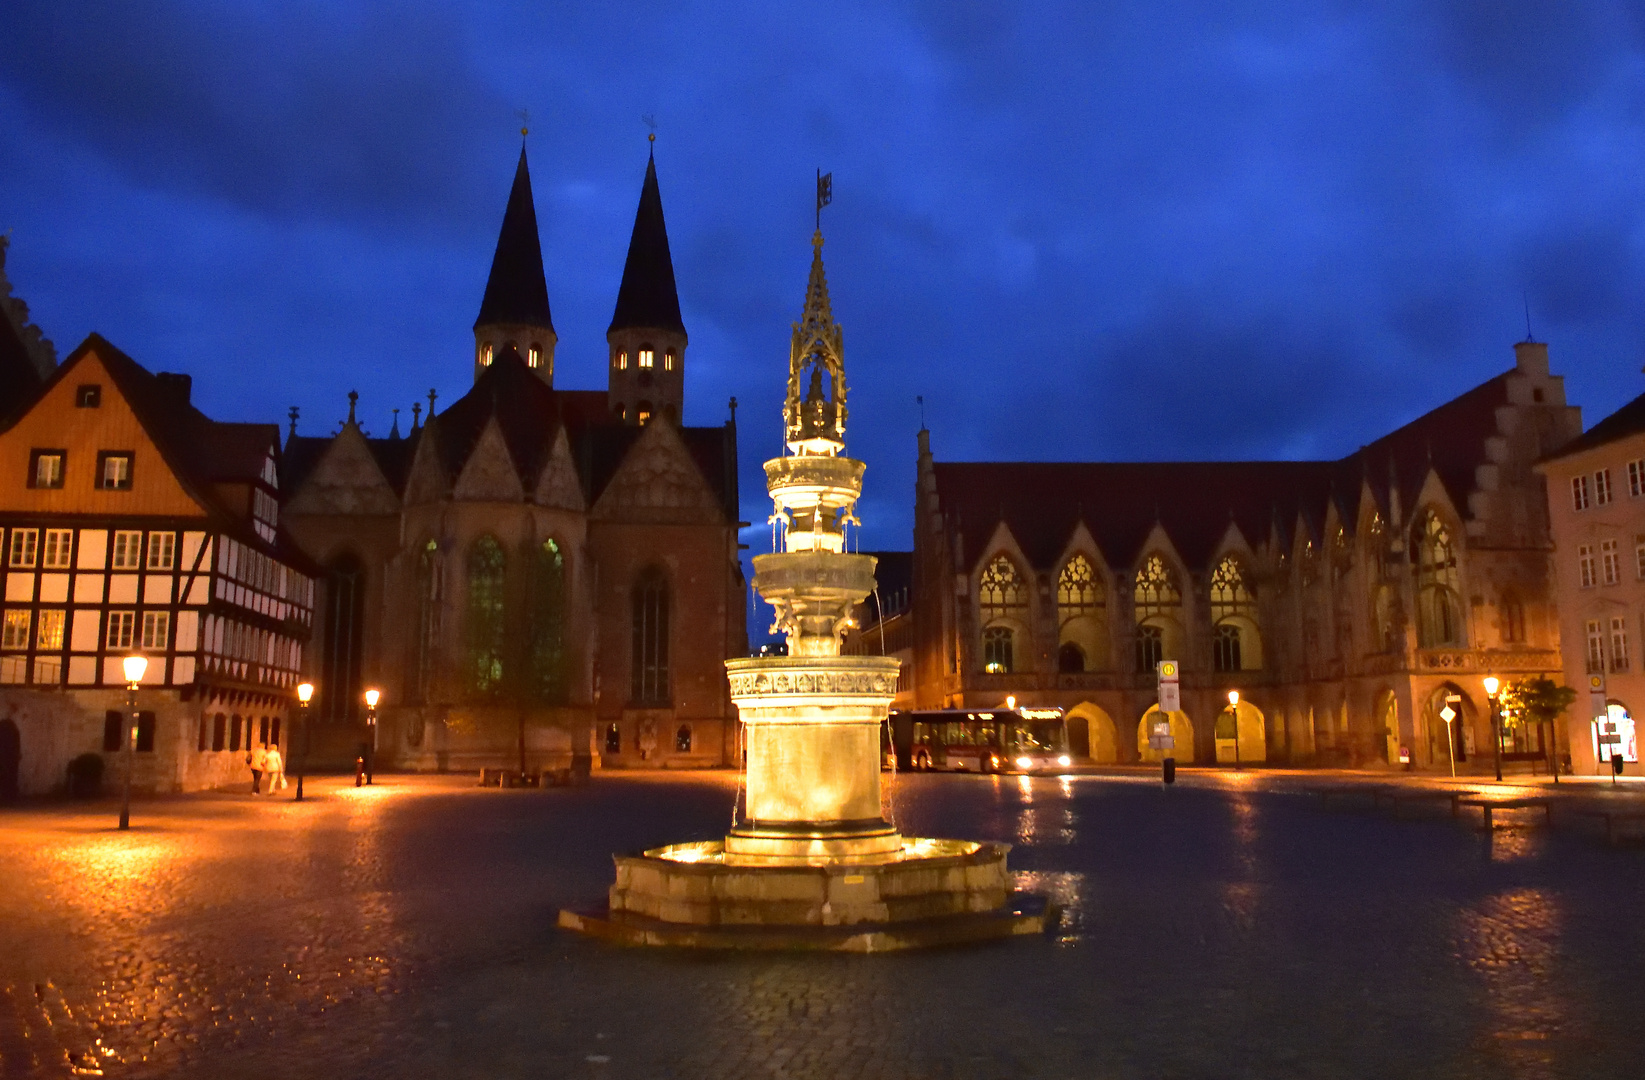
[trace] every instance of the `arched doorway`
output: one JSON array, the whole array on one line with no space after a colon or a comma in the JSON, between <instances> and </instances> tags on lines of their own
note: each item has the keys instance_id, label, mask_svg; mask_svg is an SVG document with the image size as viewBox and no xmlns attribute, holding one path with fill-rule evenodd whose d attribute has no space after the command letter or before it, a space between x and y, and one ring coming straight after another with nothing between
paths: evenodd
<instances>
[{"instance_id":1,"label":"arched doorway","mask_svg":"<svg viewBox=\"0 0 1645 1080\"><path fill-rule=\"evenodd\" d=\"M1111 717L1100 707L1091 702L1081 702L1066 714L1071 754L1088 759L1095 764L1114 764L1120 762L1117 729Z\"/></svg>"},{"instance_id":2,"label":"arched doorway","mask_svg":"<svg viewBox=\"0 0 1645 1080\"><path fill-rule=\"evenodd\" d=\"M14 720L8 717L0 721L0 803L8 803L16 800L19 793L19 781L21 757L20 731Z\"/></svg>"},{"instance_id":3,"label":"arched doorway","mask_svg":"<svg viewBox=\"0 0 1645 1080\"><path fill-rule=\"evenodd\" d=\"M1388 764L1397 766L1399 762L1400 734L1398 719L1397 701L1392 690L1385 689L1378 694L1374 708L1375 725L1373 739L1383 760Z\"/></svg>"},{"instance_id":4,"label":"arched doorway","mask_svg":"<svg viewBox=\"0 0 1645 1080\"><path fill-rule=\"evenodd\" d=\"M1157 706L1151 706L1141 719L1137 729L1138 750L1140 759L1144 762L1158 762L1169 756L1181 763L1191 763L1195 760L1194 733L1193 725L1186 712L1174 711L1169 714L1170 731L1175 741L1175 747L1168 751L1152 749L1149 744L1149 735L1152 724L1161 716Z\"/></svg>"},{"instance_id":5,"label":"arched doorway","mask_svg":"<svg viewBox=\"0 0 1645 1080\"><path fill-rule=\"evenodd\" d=\"M1438 687L1428 696L1423 712L1430 766L1439 769L1448 769L1453 761L1461 772L1481 741L1476 738L1475 725L1480 715L1470 697L1454 683L1447 682ZM1448 705L1455 714L1448 725L1443 713ZM1488 734L1482 744L1489 750Z\"/></svg>"},{"instance_id":6,"label":"arched doorway","mask_svg":"<svg viewBox=\"0 0 1645 1080\"><path fill-rule=\"evenodd\" d=\"M1249 764L1265 762L1267 756L1265 719L1261 711L1242 699L1237 706L1237 726L1235 713L1226 707L1219 713L1214 723L1217 763L1222 764Z\"/></svg>"}]
</instances>

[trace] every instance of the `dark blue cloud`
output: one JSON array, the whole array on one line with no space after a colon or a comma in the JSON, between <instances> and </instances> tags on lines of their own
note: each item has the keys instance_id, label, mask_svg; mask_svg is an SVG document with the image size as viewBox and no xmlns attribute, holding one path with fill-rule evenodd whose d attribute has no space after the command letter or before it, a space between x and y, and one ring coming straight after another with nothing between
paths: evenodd
<instances>
[{"instance_id":1,"label":"dark blue cloud","mask_svg":"<svg viewBox=\"0 0 1645 1080\"><path fill-rule=\"evenodd\" d=\"M0 228L14 229L10 276L62 350L97 328L151 366L192 371L203 404L221 416L274 419L296 402L309 432L334 426L353 387L376 430L434 386L450 401L468 379L470 333L517 149L515 108L532 109L530 152L565 386L602 386L604 341L645 160L643 113L659 120L658 162L689 333L688 420L712 424L739 398L747 516L761 521L759 460L779 449L778 394L810 253L812 170L835 172L826 254L852 382L853 450L870 462L866 544L907 544L919 395L940 456L997 458L1339 456L1504 368L1524 327L1524 302L1591 421L1633 395L1645 339L1645 176L1644 6L1615 0L1221 4L1203 0L1015 5L951 0L801 4L344 2L300 4L26 2L10 5L0 40Z\"/></svg>"}]
</instances>

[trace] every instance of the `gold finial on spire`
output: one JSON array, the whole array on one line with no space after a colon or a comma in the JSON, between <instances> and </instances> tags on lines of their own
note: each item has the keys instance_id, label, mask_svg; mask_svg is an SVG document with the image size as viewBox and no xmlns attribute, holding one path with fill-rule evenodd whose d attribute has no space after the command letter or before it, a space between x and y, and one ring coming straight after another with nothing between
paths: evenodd
<instances>
[{"instance_id":1,"label":"gold finial on spire","mask_svg":"<svg viewBox=\"0 0 1645 1080\"><path fill-rule=\"evenodd\" d=\"M529 134L529 109L522 108L516 112L522 123L520 131L523 139Z\"/></svg>"}]
</instances>

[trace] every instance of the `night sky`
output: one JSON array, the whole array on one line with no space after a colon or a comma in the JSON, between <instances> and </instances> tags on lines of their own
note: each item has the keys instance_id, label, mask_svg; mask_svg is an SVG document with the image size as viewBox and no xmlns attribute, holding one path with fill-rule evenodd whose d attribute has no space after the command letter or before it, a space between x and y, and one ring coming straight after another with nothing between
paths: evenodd
<instances>
[{"instance_id":1,"label":"night sky","mask_svg":"<svg viewBox=\"0 0 1645 1080\"><path fill-rule=\"evenodd\" d=\"M0 24L0 230L12 230L10 279L62 356L96 329L150 368L192 373L199 405L217 418L277 421L296 403L307 435L333 431L358 388L364 425L380 435L433 385L448 403L470 385L471 334L519 146L517 109L530 109L529 151L556 330L560 387L605 387L605 339L643 173L649 113L689 342L686 421L718 424L738 397L746 517L765 518L759 461L779 451L779 397L809 261L815 169L834 173L825 253L852 386L851 451L869 462L865 546L908 547L919 394L940 460L1340 456L1507 367L1530 318L1590 424L1645 388L1645 181L1645 3L1499 0L1416 3L888 3L418 3L12 0Z\"/></svg>"}]
</instances>

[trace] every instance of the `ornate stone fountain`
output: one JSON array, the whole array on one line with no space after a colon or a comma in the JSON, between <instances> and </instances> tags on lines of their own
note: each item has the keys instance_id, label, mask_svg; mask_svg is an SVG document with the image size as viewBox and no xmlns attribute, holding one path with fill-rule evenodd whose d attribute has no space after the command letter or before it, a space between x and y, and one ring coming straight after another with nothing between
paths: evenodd
<instances>
[{"instance_id":1,"label":"ornate stone fountain","mask_svg":"<svg viewBox=\"0 0 1645 1080\"><path fill-rule=\"evenodd\" d=\"M1005 844L902 837L883 811L881 733L895 689L900 661L886 656L841 656L841 642L854 606L874 590L875 558L845 551L865 473L865 463L844 456L847 409L841 328L833 322L817 231L804 315L793 329L785 419L787 455L764 463L778 550L754 558L756 589L777 612L773 628L787 636L788 656L728 660L731 696L744 724L747 754L745 816L722 841L677 844L615 859L617 874L605 913L561 912L561 926L632 943L710 947L825 948L870 951L1040 932L1046 916L1009 893Z\"/></svg>"}]
</instances>

